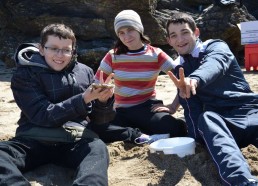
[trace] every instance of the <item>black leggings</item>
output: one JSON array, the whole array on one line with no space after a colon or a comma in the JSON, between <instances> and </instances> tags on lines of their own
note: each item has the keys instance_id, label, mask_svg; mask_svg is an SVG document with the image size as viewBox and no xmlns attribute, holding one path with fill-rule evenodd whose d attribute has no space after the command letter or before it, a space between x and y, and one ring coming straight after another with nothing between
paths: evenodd
<instances>
[{"instance_id":1,"label":"black leggings","mask_svg":"<svg viewBox=\"0 0 258 186\"><path fill-rule=\"evenodd\" d=\"M111 124L113 123L99 124L90 123L89 125L92 130L97 133L100 139L106 143L109 143L117 141L121 141L130 142L134 143L134 140L142 134L140 130L136 128L127 127L123 127L116 125Z\"/></svg>"},{"instance_id":2,"label":"black leggings","mask_svg":"<svg viewBox=\"0 0 258 186\"><path fill-rule=\"evenodd\" d=\"M187 136L186 135L186 131L185 122L182 120L174 118L172 115L166 112L152 112L151 109L152 105L155 104L162 103L162 101L158 100L149 100L143 103L132 107L126 108L117 108L116 111L116 116L113 122L112 123L119 126L126 127L139 128L142 132L150 135L155 134L165 134L169 133L171 137Z\"/></svg>"}]
</instances>

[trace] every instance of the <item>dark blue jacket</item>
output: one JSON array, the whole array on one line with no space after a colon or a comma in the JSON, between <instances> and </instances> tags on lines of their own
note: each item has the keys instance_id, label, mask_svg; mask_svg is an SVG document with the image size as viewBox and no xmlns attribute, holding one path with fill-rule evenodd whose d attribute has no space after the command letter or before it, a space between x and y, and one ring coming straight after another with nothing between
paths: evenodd
<instances>
[{"instance_id":1,"label":"dark blue jacket","mask_svg":"<svg viewBox=\"0 0 258 186\"><path fill-rule=\"evenodd\" d=\"M12 78L11 83L11 88L13 92L14 98L21 111L20 120L19 118L17 131L21 130L23 131L34 126L53 127L57 127L62 125L67 122L80 124L85 126L87 124L86 117L91 111L92 107L91 103L85 105L82 94L91 84L94 80L94 74L92 69L87 66L77 62L78 61L72 61L63 71L55 71L49 68L43 57L39 53L36 45L28 44L23 44L19 46L15 55L15 60L17 65L17 69Z\"/></svg>"},{"instance_id":2,"label":"dark blue jacket","mask_svg":"<svg viewBox=\"0 0 258 186\"><path fill-rule=\"evenodd\" d=\"M198 84L196 96L193 96L189 99L184 99L180 98L180 104L183 106L186 120L189 126L193 127L190 131L190 136L195 137L199 136L193 128L197 126L198 116L204 111L213 111L222 115L232 109L236 108L240 108L247 104L258 104L258 95L252 92L249 85L245 79L241 69L238 64L238 62L226 43L220 40L208 40L202 43L199 39L191 55L180 56L180 63L182 64L175 69L178 70L180 66L183 66L186 77L190 77L197 80Z\"/></svg>"}]
</instances>

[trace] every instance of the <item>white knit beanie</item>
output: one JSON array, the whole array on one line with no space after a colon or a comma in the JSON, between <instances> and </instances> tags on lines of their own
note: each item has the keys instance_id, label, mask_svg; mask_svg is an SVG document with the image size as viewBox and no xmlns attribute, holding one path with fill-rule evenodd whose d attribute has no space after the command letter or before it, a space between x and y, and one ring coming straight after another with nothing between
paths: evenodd
<instances>
[{"instance_id":1,"label":"white knit beanie","mask_svg":"<svg viewBox=\"0 0 258 186\"><path fill-rule=\"evenodd\" d=\"M118 30L122 27L127 26L131 26L141 33L142 35L144 31L144 29L141 20L140 16L134 11L132 10L124 10L117 14L117 16L115 18L114 24L114 28L117 35L118 35Z\"/></svg>"}]
</instances>

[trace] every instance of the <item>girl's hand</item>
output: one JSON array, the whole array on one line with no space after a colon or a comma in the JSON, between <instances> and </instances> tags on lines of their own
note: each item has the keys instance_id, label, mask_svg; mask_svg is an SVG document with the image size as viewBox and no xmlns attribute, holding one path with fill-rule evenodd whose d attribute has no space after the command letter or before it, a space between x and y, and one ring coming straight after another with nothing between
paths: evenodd
<instances>
[{"instance_id":1,"label":"girl's hand","mask_svg":"<svg viewBox=\"0 0 258 186\"><path fill-rule=\"evenodd\" d=\"M154 112L166 112L172 114L174 114L175 112L172 113L172 112L169 107L162 104L154 104L153 106L152 104L151 111Z\"/></svg>"}]
</instances>

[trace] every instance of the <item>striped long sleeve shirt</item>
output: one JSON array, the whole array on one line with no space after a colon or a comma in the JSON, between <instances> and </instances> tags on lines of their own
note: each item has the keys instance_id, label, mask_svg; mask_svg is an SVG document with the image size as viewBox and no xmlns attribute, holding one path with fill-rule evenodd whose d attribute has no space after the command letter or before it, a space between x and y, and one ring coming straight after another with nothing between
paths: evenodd
<instances>
[{"instance_id":1,"label":"striped long sleeve shirt","mask_svg":"<svg viewBox=\"0 0 258 186\"><path fill-rule=\"evenodd\" d=\"M174 68L179 64L175 61L159 48L154 47L150 45L145 45L144 50L136 53L129 53L118 55L114 55L114 50L110 50L101 61L99 68L95 76L96 81L99 81L101 69L104 73L104 79L106 79L109 74L114 73L114 78L115 90L114 94L115 98L115 107L130 107L135 105L140 104L152 98L155 98L156 94L155 87L158 76L161 71L166 72Z\"/></svg>"}]
</instances>

